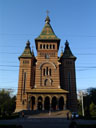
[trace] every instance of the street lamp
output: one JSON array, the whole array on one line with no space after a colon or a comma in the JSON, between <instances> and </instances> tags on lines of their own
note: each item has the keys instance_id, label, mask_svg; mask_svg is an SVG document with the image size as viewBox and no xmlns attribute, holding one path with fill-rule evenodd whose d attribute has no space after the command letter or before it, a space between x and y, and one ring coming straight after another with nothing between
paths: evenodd
<instances>
[{"instance_id":1,"label":"street lamp","mask_svg":"<svg viewBox=\"0 0 96 128\"><path fill-rule=\"evenodd\" d=\"M84 116L85 115L84 110L84 98L82 97L86 96L86 92L85 92L81 90L79 90L78 95L81 101L82 109L82 116Z\"/></svg>"}]
</instances>

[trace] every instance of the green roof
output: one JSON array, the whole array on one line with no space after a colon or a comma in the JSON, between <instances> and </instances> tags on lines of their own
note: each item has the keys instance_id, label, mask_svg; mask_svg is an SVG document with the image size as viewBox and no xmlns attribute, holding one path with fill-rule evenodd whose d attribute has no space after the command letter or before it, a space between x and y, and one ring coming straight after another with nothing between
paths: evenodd
<instances>
[{"instance_id":1,"label":"green roof","mask_svg":"<svg viewBox=\"0 0 96 128\"><path fill-rule=\"evenodd\" d=\"M30 46L30 43L31 42L27 41L26 46L23 53L22 54L19 58L32 58L33 55L32 54Z\"/></svg>"},{"instance_id":2,"label":"green roof","mask_svg":"<svg viewBox=\"0 0 96 128\"><path fill-rule=\"evenodd\" d=\"M40 34L35 40L60 40L55 34L50 24L50 20L49 16L47 16L45 21L45 25L41 33Z\"/></svg>"},{"instance_id":3,"label":"green roof","mask_svg":"<svg viewBox=\"0 0 96 128\"><path fill-rule=\"evenodd\" d=\"M71 49L70 49L68 41L66 40L64 52L61 57L61 58L65 58L69 59L73 58L71 59L76 59L76 58L71 51Z\"/></svg>"}]
</instances>

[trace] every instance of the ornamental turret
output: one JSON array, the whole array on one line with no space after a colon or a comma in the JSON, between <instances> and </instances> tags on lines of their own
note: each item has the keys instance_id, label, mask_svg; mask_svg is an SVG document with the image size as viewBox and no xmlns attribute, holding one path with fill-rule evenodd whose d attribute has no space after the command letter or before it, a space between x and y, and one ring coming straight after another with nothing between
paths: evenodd
<instances>
[{"instance_id":1,"label":"ornamental turret","mask_svg":"<svg viewBox=\"0 0 96 128\"><path fill-rule=\"evenodd\" d=\"M72 111L77 111L77 106L76 108L77 104L77 100L76 89L76 81L75 66L75 62L76 58L71 51L71 49L70 49L68 41L66 39L64 51L61 57L60 58L61 65L60 66L60 80L61 88L65 89L65 90L69 91L68 98L68 103L67 101L68 108Z\"/></svg>"}]
</instances>

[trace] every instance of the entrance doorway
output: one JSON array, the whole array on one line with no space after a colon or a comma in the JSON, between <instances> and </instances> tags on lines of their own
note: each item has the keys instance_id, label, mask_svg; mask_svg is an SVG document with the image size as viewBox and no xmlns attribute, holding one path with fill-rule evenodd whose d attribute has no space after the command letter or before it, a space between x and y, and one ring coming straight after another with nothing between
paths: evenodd
<instances>
[{"instance_id":1,"label":"entrance doorway","mask_svg":"<svg viewBox=\"0 0 96 128\"><path fill-rule=\"evenodd\" d=\"M31 110L34 110L35 104L35 97L33 95L31 98Z\"/></svg>"},{"instance_id":2,"label":"entrance doorway","mask_svg":"<svg viewBox=\"0 0 96 128\"><path fill-rule=\"evenodd\" d=\"M52 99L52 109L55 110L57 109L57 99L58 98L54 97Z\"/></svg>"},{"instance_id":3,"label":"entrance doorway","mask_svg":"<svg viewBox=\"0 0 96 128\"><path fill-rule=\"evenodd\" d=\"M38 110L42 110L42 97L40 95L38 98Z\"/></svg>"},{"instance_id":4,"label":"entrance doorway","mask_svg":"<svg viewBox=\"0 0 96 128\"><path fill-rule=\"evenodd\" d=\"M63 110L64 108L64 99L65 98L61 97L59 99L59 110Z\"/></svg>"},{"instance_id":5,"label":"entrance doorway","mask_svg":"<svg viewBox=\"0 0 96 128\"><path fill-rule=\"evenodd\" d=\"M48 97L46 97L44 103L44 109L46 110L50 110L50 98Z\"/></svg>"}]
</instances>

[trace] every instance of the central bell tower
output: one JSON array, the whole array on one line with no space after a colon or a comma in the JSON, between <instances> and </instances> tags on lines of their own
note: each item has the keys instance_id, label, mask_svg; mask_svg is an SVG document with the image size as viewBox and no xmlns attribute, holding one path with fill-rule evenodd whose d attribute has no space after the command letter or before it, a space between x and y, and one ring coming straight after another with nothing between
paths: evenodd
<instances>
[{"instance_id":1,"label":"central bell tower","mask_svg":"<svg viewBox=\"0 0 96 128\"><path fill-rule=\"evenodd\" d=\"M60 40L55 34L50 24L50 19L48 15L47 16L45 20L45 24L43 29L41 33L35 40L36 47L37 53L37 58L36 69L35 84L35 88L60 88L59 70L58 53L59 46L60 42Z\"/></svg>"}]
</instances>

